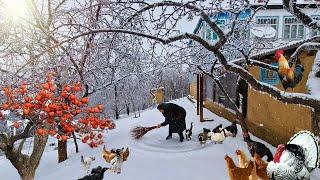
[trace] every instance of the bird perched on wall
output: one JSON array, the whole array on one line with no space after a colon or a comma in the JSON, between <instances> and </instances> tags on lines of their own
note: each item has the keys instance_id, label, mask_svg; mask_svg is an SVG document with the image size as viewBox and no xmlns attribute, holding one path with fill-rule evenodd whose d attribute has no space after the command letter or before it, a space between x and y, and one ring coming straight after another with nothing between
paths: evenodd
<instances>
[{"instance_id":1,"label":"bird perched on wall","mask_svg":"<svg viewBox=\"0 0 320 180\"><path fill-rule=\"evenodd\" d=\"M286 145L281 144L278 147L273 161L269 162L267 169L267 173L270 179L278 180L287 179L287 180L306 179L304 180L310 179L310 172L315 168L319 167L319 149L318 145L319 141L311 132L307 131L300 131L292 137Z\"/></svg>"},{"instance_id":2,"label":"bird perched on wall","mask_svg":"<svg viewBox=\"0 0 320 180\"><path fill-rule=\"evenodd\" d=\"M230 180L249 180L249 177L253 169L254 165L252 161L251 160L246 168L241 168L236 166L234 162L230 157L226 155L225 158L225 162L226 160L228 174L230 178Z\"/></svg>"},{"instance_id":3,"label":"bird perched on wall","mask_svg":"<svg viewBox=\"0 0 320 180\"><path fill-rule=\"evenodd\" d=\"M81 156L81 163L84 170L88 173L91 165L92 163L93 160L94 162L95 158L96 157L87 157Z\"/></svg>"},{"instance_id":4,"label":"bird perched on wall","mask_svg":"<svg viewBox=\"0 0 320 180\"><path fill-rule=\"evenodd\" d=\"M280 79L285 90L289 88L293 88L302 80L304 69L303 65L297 62L296 62L295 66L290 67L288 62L286 58L284 56L284 51L280 50L277 50L275 54L275 58L278 60L279 66L278 71L278 75Z\"/></svg>"},{"instance_id":5,"label":"bird perched on wall","mask_svg":"<svg viewBox=\"0 0 320 180\"><path fill-rule=\"evenodd\" d=\"M244 138L244 141L247 142L248 148L249 151L252 157L254 156L254 153L256 153L261 157L267 156L267 161L269 162L273 160L273 156L270 150L263 144L259 142L251 140L250 136Z\"/></svg>"}]
</instances>

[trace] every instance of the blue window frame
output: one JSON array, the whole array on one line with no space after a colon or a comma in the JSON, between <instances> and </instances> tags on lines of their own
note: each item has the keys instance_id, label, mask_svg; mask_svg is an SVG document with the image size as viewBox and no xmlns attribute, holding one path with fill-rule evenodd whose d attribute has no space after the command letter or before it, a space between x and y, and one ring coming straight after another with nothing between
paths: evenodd
<instances>
[{"instance_id":1,"label":"blue window frame","mask_svg":"<svg viewBox=\"0 0 320 180\"><path fill-rule=\"evenodd\" d=\"M260 68L260 76L259 80L262 82L267 83L271 85L276 85L280 82L279 81L278 73L274 71L269 70L264 68ZM278 66L278 63L274 63L271 65Z\"/></svg>"}]
</instances>

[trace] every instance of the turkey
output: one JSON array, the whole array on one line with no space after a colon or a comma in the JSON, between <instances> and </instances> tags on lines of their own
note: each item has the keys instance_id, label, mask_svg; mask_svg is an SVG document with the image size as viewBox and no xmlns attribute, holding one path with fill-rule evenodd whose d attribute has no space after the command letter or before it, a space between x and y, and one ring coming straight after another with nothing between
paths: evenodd
<instances>
[{"instance_id":1,"label":"turkey","mask_svg":"<svg viewBox=\"0 0 320 180\"><path fill-rule=\"evenodd\" d=\"M269 162L267 168L267 172L270 179L277 180L306 180L310 179L310 172L315 168L319 167L319 154L318 139L311 132L307 131L300 131L292 137L286 145L279 145L276 151L273 161Z\"/></svg>"}]
</instances>

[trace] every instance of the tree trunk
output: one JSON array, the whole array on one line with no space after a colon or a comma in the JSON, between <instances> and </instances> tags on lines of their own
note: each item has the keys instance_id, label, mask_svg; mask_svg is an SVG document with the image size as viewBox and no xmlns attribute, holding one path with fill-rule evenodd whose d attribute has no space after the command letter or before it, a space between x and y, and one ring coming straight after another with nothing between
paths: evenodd
<instances>
[{"instance_id":1,"label":"tree trunk","mask_svg":"<svg viewBox=\"0 0 320 180\"><path fill-rule=\"evenodd\" d=\"M21 174L19 172L21 180L34 180L35 172L35 170L31 168L27 168L27 171L25 173Z\"/></svg>"},{"instance_id":2,"label":"tree trunk","mask_svg":"<svg viewBox=\"0 0 320 180\"><path fill-rule=\"evenodd\" d=\"M126 109L128 117L130 114L130 109L129 104L126 104Z\"/></svg>"},{"instance_id":3,"label":"tree trunk","mask_svg":"<svg viewBox=\"0 0 320 180\"><path fill-rule=\"evenodd\" d=\"M72 134L75 146L76 150L76 153L80 152L79 151L76 137L74 132L72 132Z\"/></svg>"},{"instance_id":4,"label":"tree trunk","mask_svg":"<svg viewBox=\"0 0 320 180\"><path fill-rule=\"evenodd\" d=\"M65 141L58 141L58 163L65 161L67 158L67 142Z\"/></svg>"},{"instance_id":5,"label":"tree trunk","mask_svg":"<svg viewBox=\"0 0 320 180\"><path fill-rule=\"evenodd\" d=\"M37 168L40 163L41 158L43 154L48 138L48 136L41 136L35 135L34 138L34 147L31 155L30 156L22 153L20 151L13 148L13 144L10 148L10 145L5 152L7 158L17 170L22 180L34 180L35 173Z\"/></svg>"},{"instance_id":6,"label":"tree trunk","mask_svg":"<svg viewBox=\"0 0 320 180\"><path fill-rule=\"evenodd\" d=\"M120 111L119 113L118 102L118 96L117 85L115 85L114 88L115 104L115 118L118 119L119 119Z\"/></svg>"}]
</instances>

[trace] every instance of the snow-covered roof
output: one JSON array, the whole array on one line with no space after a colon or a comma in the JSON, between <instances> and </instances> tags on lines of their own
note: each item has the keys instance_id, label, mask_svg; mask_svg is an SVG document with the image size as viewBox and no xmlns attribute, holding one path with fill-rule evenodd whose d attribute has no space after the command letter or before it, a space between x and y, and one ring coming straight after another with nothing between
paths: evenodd
<instances>
[{"instance_id":1,"label":"snow-covered roof","mask_svg":"<svg viewBox=\"0 0 320 180\"><path fill-rule=\"evenodd\" d=\"M303 44L307 42L320 42L320 36L314 36L314 37L301 40L297 41L293 41L281 46L279 46L273 49L269 49L261 52L256 53L249 57L254 58L260 58L274 54L275 51L278 50L283 50L285 51L291 49L296 48Z\"/></svg>"},{"instance_id":2,"label":"snow-covered roof","mask_svg":"<svg viewBox=\"0 0 320 180\"><path fill-rule=\"evenodd\" d=\"M307 86L309 90L310 95L314 96L315 98L319 98L320 100L320 78L318 77L316 77L316 73L320 71L320 51L318 51L315 58L313 66L308 78L307 85Z\"/></svg>"}]
</instances>

